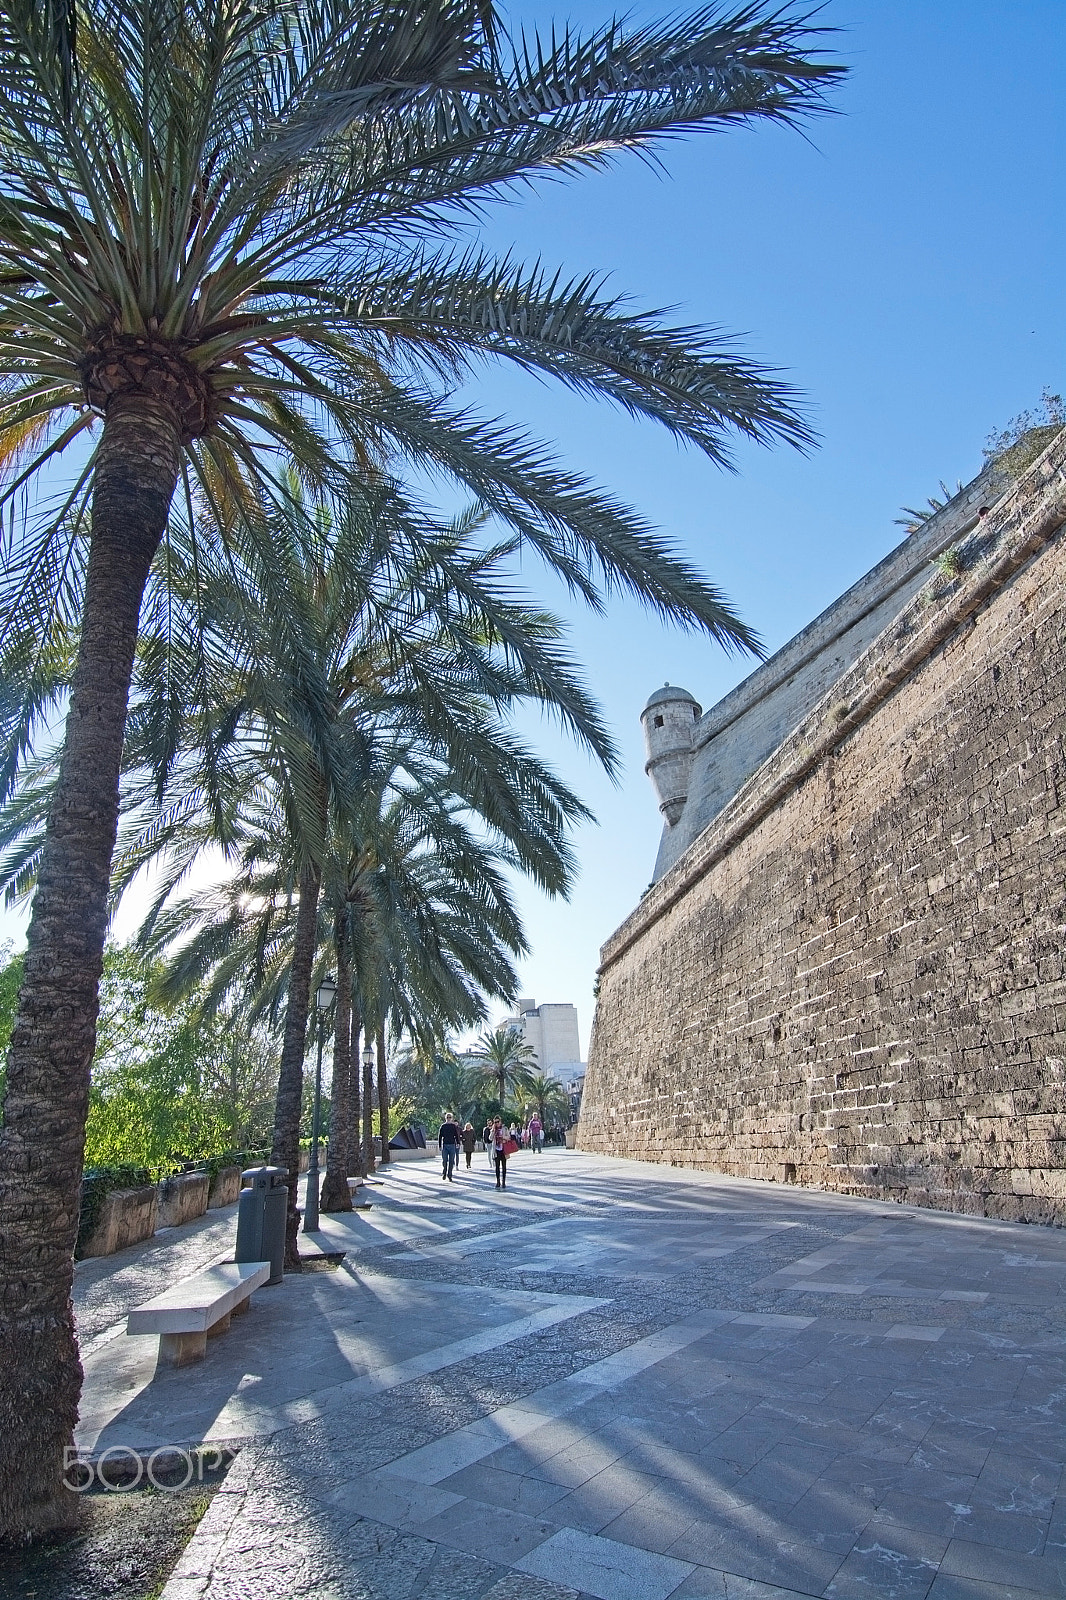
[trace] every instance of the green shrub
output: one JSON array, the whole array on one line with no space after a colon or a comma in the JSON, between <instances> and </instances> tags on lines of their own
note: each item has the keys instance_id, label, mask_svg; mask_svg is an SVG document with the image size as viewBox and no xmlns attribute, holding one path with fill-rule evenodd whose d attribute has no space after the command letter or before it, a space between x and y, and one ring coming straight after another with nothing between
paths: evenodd
<instances>
[{"instance_id":1,"label":"green shrub","mask_svg":"<svg viewBox=\"0 0 1066 1600\"><path fill-rule=\"evenodd\" d=\"M216 1179L219 1173L226 1168L235 1166L244 1170L254 1166L268 1164L270 1154L269 1150L225 1150L196 1163L196 1169L207 1173L212 1182Z\"/></svg>"}]
</instances>

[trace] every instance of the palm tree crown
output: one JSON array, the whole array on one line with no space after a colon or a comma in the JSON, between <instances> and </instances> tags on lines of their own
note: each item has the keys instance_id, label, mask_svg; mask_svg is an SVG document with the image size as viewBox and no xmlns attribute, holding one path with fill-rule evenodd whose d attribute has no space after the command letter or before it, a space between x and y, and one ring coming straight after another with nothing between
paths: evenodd
<instances>
[{"instance_id":1,"label":"palm tree crown","mask_svg":"<svg viewBox=\"0 0 1066 1600\"><path fill-rule=\"evenodd\" d=\"M509 1090L522 1086L537 1063L535 1052L526 1042L521 1029L512 1024L498 1027L482 1034L470 1056L479 1063L484 1076L494 1084L501 1113Z\"/></svg>"},{"instance_id":2,"label":"palm tree crown","mask_svg":"<svg viewBox=\"0 0 1066 1600\"><path fill-rule=\"evenodd\" d=\"M569 1114L569 1100L565 1089L560 1080L548 1073L539 1070L528 1074L523 1084L524 1096L535 1108L543 1125L547 1126L549 1115L567 1118Z\"/></svg>"}]
</instances>

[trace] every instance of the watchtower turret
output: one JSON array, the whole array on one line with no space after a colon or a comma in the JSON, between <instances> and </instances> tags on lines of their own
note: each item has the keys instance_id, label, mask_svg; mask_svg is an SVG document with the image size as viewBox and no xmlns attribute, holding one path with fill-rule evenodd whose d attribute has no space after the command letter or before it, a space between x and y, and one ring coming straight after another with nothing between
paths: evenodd
<instances>
[{"instance_id":1,"label":"watchtower turret","mask_svg":"<svg viewBox=\"0 0 1066 1600\"><path fill-rule=\"evenodd\" d=\"M660 809L670 827L674 826L682 814L687 797L694 752L693 735L703 708L685 689L667 684L651 695L641 715L647 757L645 769L658 795Z\"/></svg>"}]
</instances>

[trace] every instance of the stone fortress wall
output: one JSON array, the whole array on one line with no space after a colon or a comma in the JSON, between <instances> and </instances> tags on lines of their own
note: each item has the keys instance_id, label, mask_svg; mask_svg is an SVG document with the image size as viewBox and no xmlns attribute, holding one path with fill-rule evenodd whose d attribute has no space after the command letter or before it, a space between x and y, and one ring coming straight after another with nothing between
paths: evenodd
<instances>
[{"instance_id":1,"label":"stone fortress wall","mask_svg":"<svg viewBox=\"0 0 1066 1600\"><path fill-rule=\"evenodd\" d=\"M582 1148L1007 1218L1066 1222L1066 811L1059 799L1066 786L1066 433L1005 493L984 475L705 717L688 701L695 734L688 797L665 831L655 885L602 950L599 995L578 1137Z\"/></svg>"}]
</instances>

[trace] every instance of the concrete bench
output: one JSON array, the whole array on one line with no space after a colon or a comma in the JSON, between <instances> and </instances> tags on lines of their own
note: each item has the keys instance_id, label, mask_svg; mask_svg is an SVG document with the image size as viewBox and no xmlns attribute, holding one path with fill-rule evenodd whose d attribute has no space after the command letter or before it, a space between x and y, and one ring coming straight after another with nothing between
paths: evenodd
<instances>
[{"instance_id":1,"label":"concrete bench","mask_svg":"<svg viewBox=\"0 0 1066 1600\"><path fill-rule=\"evenodd\" d=\"M272 1269L269 1262L226 1263L207 1268L128 1313L127 1335L158 1334L160 1360L176 1366L183 1366L205 1358L207 1337L227 1331L232 1316L247 1311L254 1290L266 1282Z\"/></svg>"}]
</instances>

